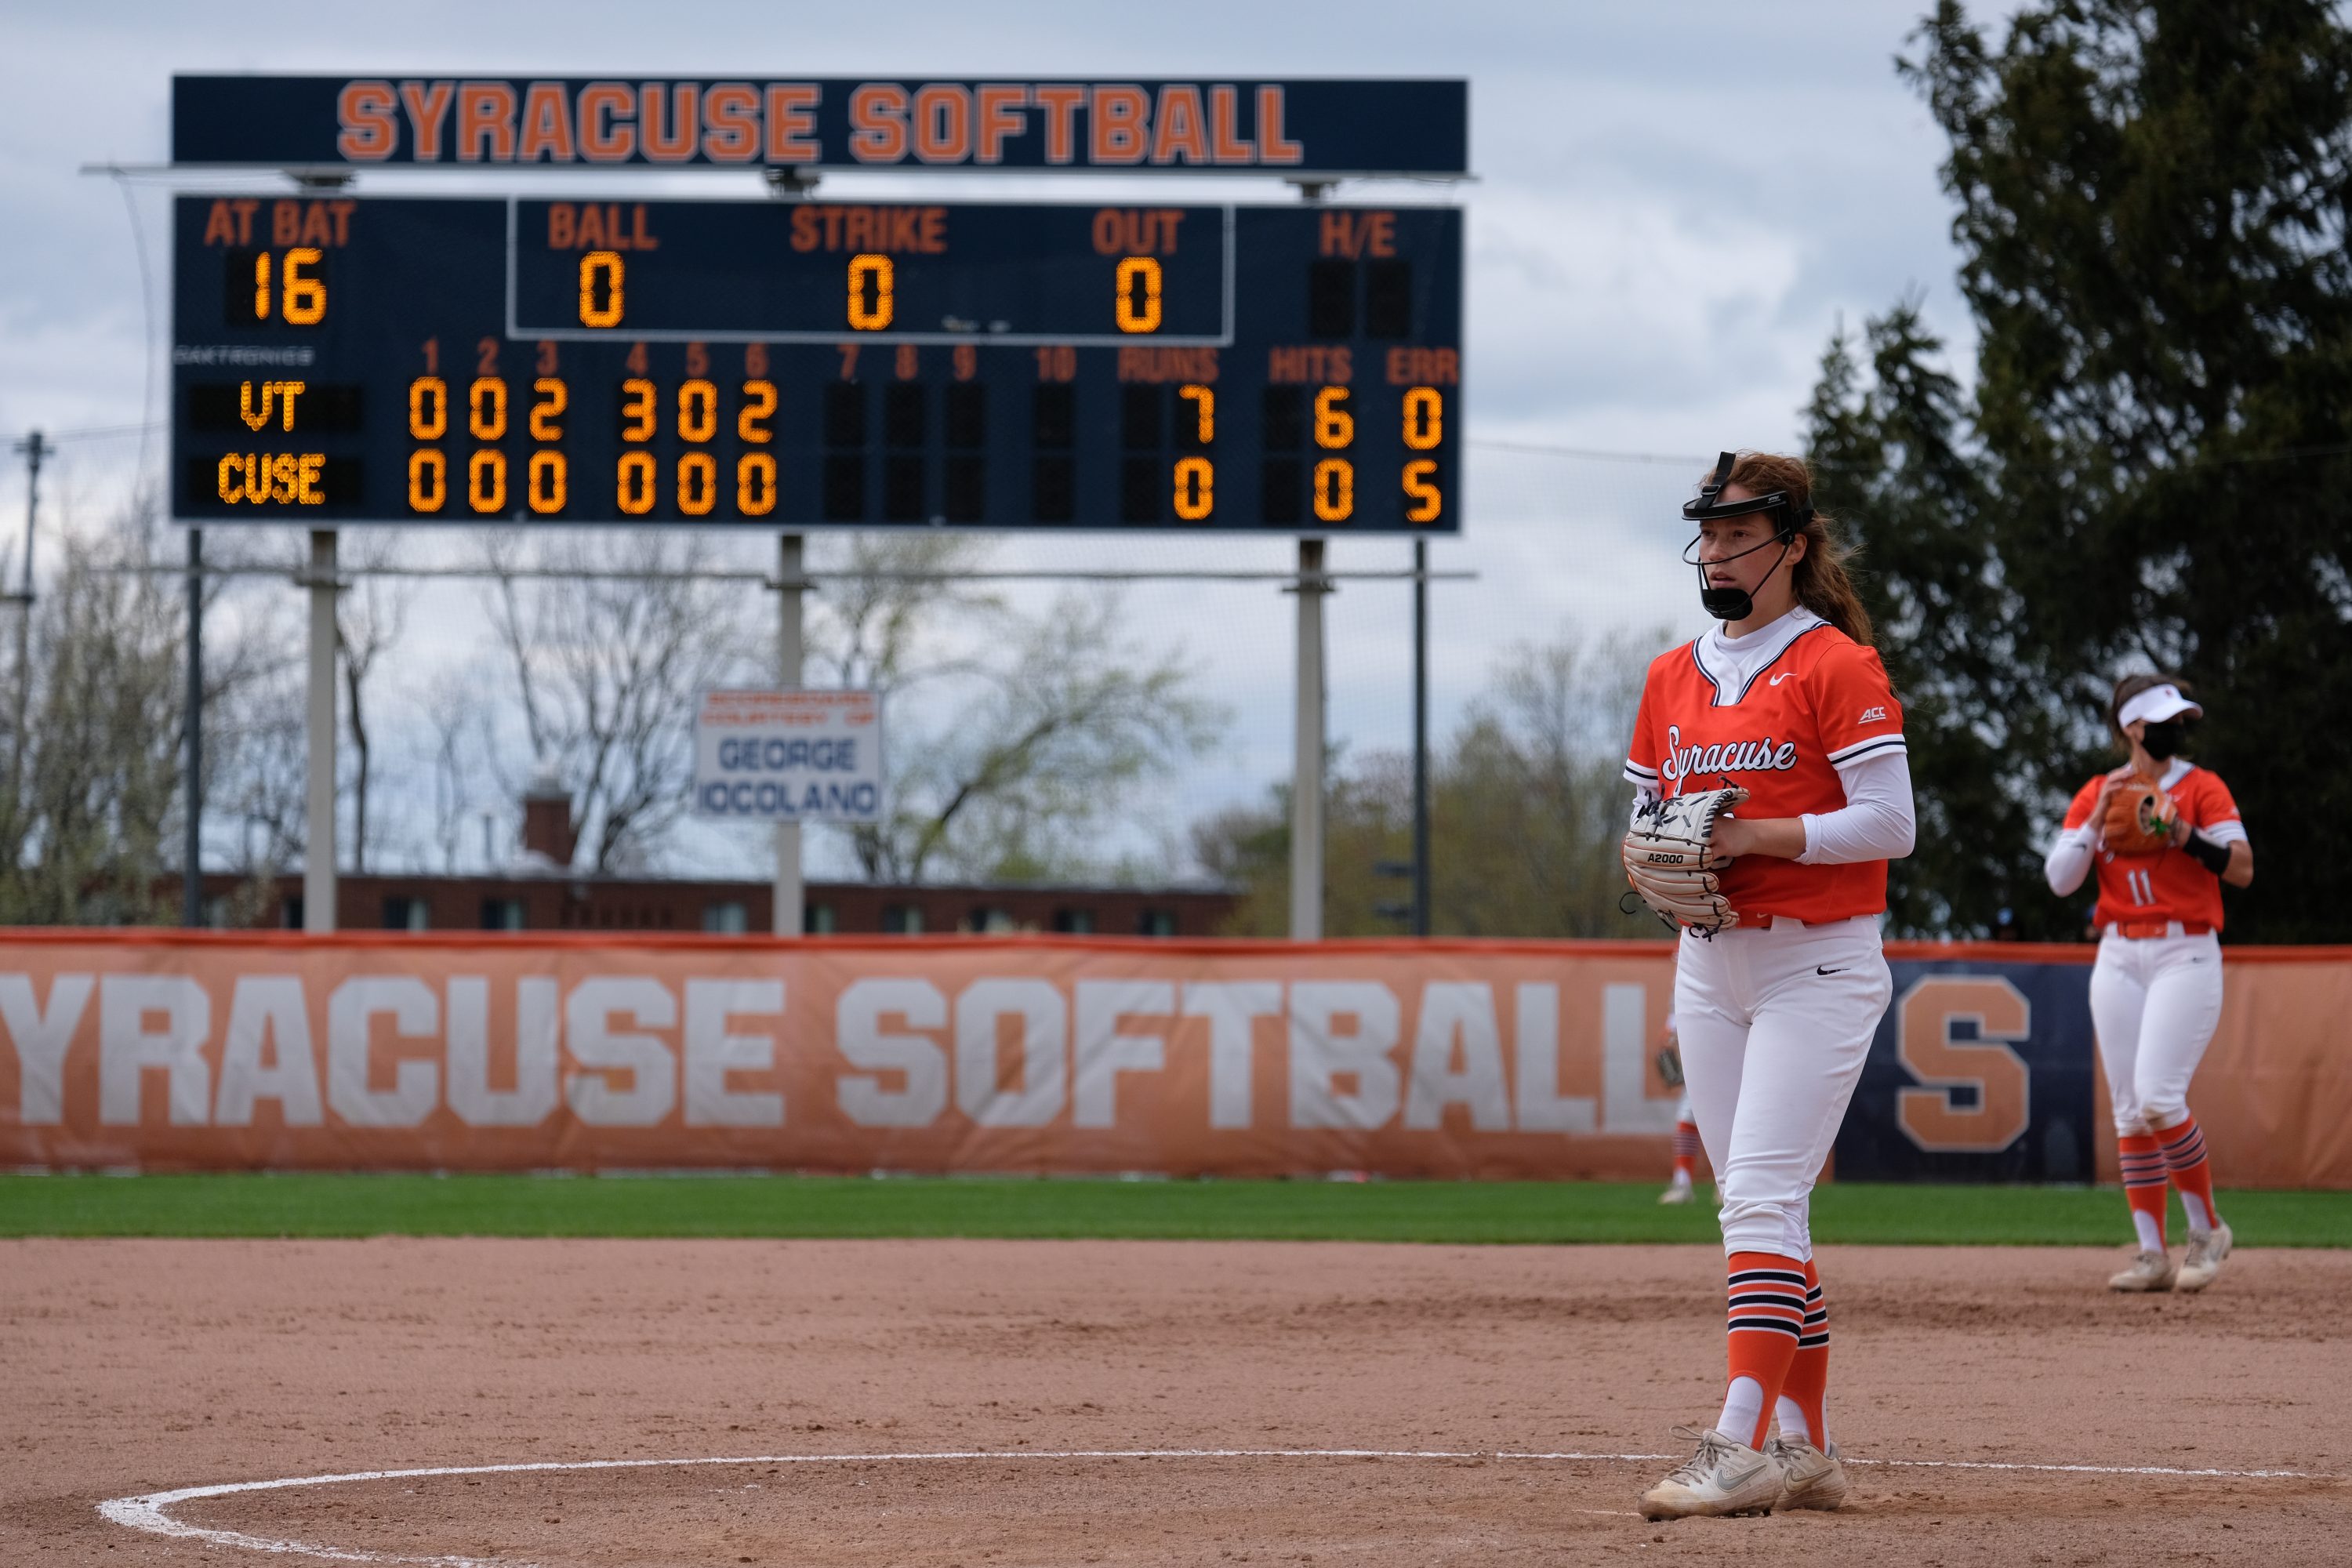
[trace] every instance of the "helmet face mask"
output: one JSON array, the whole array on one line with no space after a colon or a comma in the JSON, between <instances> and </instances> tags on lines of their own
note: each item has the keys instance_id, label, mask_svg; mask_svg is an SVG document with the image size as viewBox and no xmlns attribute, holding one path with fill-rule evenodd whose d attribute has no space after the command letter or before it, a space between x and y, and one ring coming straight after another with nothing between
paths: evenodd
<instances>
[{"instance_id":1,"label":"helmet face mask","mask_svg":"<svg viewBox=\"0 0 2352 1568\"><path fill-rule=\"evenodd\" d=\"M1777 571L1792 547L1798 532L1814 515L1811 505L1796 501L1787 490L1773 490L1735 500L1721 499L1737 462L1737 453L1725 451L1710 477L1701 484L1698 496L1682 507L1684 519L1697 523L1772 512L1773 536L1724 561L1738 560L1778 542L1782 552L1771 569ZM1703 607L1714 617L1727 622L1744 620L1754 612L1751 591L1736 586L1710 587L1706 577L1710 563L1697 557L1705 538L1703 532L1687 546L1683 559L1697 570Z\"/></svg>"}]
</instances>

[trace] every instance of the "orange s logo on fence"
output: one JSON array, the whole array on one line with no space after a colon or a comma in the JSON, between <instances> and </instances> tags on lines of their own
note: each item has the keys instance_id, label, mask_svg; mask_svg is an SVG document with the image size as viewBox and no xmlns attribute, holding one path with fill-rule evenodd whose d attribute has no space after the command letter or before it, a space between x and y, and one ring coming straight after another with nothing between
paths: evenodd
<instances>
[{"instance_id":1,"label":"orange s logo on fence","mask_svg":"<svg viewBox=\"0 0 2352 1568\"><path fill-rule=\"evenodd\" d=\"M1904 1067L1925 1087L1903 1089L1898 1094L1897 1118L1906 1136L1920 1149L1933 1152L1996 1152L2007 1148L2027 1131L2031 1106L2031 1069L2010 1044L2030 1037L2031 1003L2008 978L1990 975L1931 975L1916 982L1897 1002L1897 1056ZM1956 1037L1955 1026L1966 1021L1974 1025L1974 1038ZM1972 1105L1958 1103L1955 1090L1971 1091Z\"/></svg>"}]
</instances>

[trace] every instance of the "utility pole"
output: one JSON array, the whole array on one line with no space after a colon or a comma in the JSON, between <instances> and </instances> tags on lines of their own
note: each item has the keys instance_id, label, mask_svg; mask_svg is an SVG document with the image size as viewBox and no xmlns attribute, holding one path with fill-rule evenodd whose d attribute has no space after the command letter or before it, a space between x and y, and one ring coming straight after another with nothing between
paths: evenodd
<instances>
[{"instance_id":1,"label":"utility pole","mask_svg":"<svg viewBox=\"0 0 2352 1568\"><path fill-rule=\"evenodd\" d=\"M20 798L29 700L29 625L34 605L34 545L37 500L37 481L43 458L55 452L39 430L33 430L14 449L26 458L28 471L26 524L16 642L16 688L14 695L9 784L12 802Z\"/></svg>"}]
</instances>

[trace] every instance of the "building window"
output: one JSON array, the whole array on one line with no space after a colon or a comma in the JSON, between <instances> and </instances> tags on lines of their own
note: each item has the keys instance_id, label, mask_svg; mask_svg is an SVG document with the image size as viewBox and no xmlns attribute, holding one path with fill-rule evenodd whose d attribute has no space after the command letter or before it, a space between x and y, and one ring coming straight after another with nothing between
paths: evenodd
<instances>
[{"instance_id":1,"label":"building window","mask_svg":"<svg viewBox=\"0 0 2352 1568\"><path fill-rule=\"evenodd\" d=\"M920 906L905 904L885 905L882 919L882 929L887 934L920 934L924 929Z\"/></svg>"},{"instance_id":2,"label":"building window","mask_svg":"<svg viewBox=\"0 0 2352 1568\"><path fill-rule=\"evenodd\" d=\"M741 901L730 900L707 904L702 913L702 928L706 932L733 935L745 934L748 929L746 908Z\"/></svg>"},{"instance_id":3,"label":"building window","mask_svg":"<svg viewBox=\"0 0 2352 1568\"><path fill-rule=\"evenodd\" d=\"M303 898L299 895L289 895L282 900L282 929L292 930L304 930L305 905Z\"/></svg>"},{"instance_id":4,"label":"building window","mask_svg":"<svg viewBox=\"0 0 2352 1568\"><path fill-rule=\"evenodd\" d=\"M1053 929L1055 932L1070 934L1092 934L1096 930L1096 918L1093 910L1084 909L1062 908L1055 910L1053 919Z\"/></svg>"},{"instance_id":5,"label":"building window","mask_svg":"<svg viewBox=\"0 0 2352 1568\"><path fill-rule=\"evenodd\" d=\"M961 929L968 933L991 934L1011 932L1018 929L1009 911L1000 907L980 906L973 909Z\"/></svg>"},{"instance_id":6,"label":"building window","mask_svg":"<svg viewBox=\"0 0 2352 1568\"><path fill-rule=\"evenodd\" d=\"M483 899L481 905L481 929L487 931L523 931L526 927L523 901L518 899Z\"/></svg>"},{"instance_id":7,"label":"building window","mask_svg":"<svg viewBox=\"0 0 2352 1568\"><path fill-rule=\"evenodd\" d=\"M833 934L836 930L836 914L834 906L828 903L814 903L804 907L803 931L808 934Z\"/></svg>"},{"instance_id":8,"label":"building window","mask_svg":"<svg viewBox=\"0 0 2352 1568\"><path fill-rule=\"evenodd\" d=\"M1137 930L1139 935L1150 937L1171 937L1176 934L1177 923L1174 911L1162 909L1146 909L1139 914Z\"/></svg>"},{"instance_id":9,"label":"building window","mask_svg":"<svg viewBox=\"0 0 2352 1568\"><path fill-rule=\"evenodd\" d=\"M383 905L383 928L386 930L421 931L428 929L428 912L425 901L422 899L402 896L385 897Z\"/></svg>"}]
</instances>

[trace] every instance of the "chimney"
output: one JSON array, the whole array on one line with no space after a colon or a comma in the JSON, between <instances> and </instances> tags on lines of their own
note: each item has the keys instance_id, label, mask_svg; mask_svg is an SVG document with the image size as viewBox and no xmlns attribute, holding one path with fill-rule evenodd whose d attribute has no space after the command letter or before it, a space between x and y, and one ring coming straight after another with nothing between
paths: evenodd
<instances>
[{"instance_id":1,"label":"chimney","mask_svg":"<svg viewBox=\"0 0 2352 1568\"><path fill-rule=\"evenodd\" d=\"M543 763L523 795L522 847L527 856L542 857L559 869L570 868L578 840L572 815L572 796L560 781L551 763Z\"/></svg>"}]
</instances>

